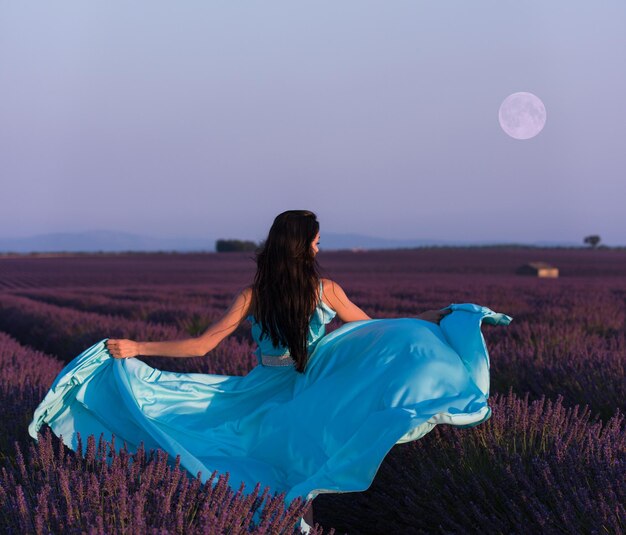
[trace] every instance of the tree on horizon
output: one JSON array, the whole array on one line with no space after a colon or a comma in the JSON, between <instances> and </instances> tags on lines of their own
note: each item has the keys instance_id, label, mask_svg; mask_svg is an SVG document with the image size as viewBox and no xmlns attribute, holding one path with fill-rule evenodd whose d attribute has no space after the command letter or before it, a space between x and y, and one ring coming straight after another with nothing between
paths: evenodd
<instances>
[{"instance_id":1,"label":"tree on horizon","mask_svg":"<svg viewBox=\"0 0 626 535\"><path fill-rule=\"evenodd\" d=\"M233 239L229 240L223 239L218 239L216 242L216 251L219 252L247 251L252 251L256 250L257 246L256 242L245 240L239 240Z\"/></svg>"},{"instance_id":2,"label":"tree on horizon","mask_svg":"<svg viewBox=\"0 0 626 535\"><path fill-rule=\"evenodd\" d=\"M596 248L600 242L602 238L598 235L589 235L584 238L584 242L585 244L589 244L592 248Z\"/></svg>"}]
</instances>

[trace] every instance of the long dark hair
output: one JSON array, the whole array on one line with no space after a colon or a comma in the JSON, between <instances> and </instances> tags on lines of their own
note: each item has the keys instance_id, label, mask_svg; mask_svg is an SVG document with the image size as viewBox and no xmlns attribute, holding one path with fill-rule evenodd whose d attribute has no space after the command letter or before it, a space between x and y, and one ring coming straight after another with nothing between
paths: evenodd
<instances>
[{"instance_id":1,"label":"long dark hair","mask_svg":"<svg viewBox=\"0 0 626 535\"><path fill-rule=\"evenodd\" d=\"M296 371L303 373L308 360L307 341L309 322L319 299L320 269L311 246L320 228L315 213L307 210L288 210L276 216L266 239L255 253L257 268L252 289L250 312L261 326L261 337L269 335L275 348L279 344L289 349L289 353L294 361Z\"/></svg>"}]
</instances>

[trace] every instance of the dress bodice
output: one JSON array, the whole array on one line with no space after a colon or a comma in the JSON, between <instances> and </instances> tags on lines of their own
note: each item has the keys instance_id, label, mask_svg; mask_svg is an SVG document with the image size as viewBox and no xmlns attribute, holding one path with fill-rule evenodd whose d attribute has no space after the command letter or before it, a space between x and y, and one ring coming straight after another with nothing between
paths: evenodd
<instances>
[{"instance_id":1,"label":"dress bodice","mask_svg":"<svg viewBox=\"0 0 626 535\"><path fill-rule=\"evenodd\" d=\"M322 301L322 297L323 285L320 279L319 296L317 305L311 317L309 324L307 339L309 355L312 352L319 341L325 334L326 326L335 316L336 312ZM274 347L271 338L267 335L260 339L262 328L253 315L249 315L245 317L251 324L251 333L254 340L257 344L256 354L258 359L258 363L262 365L262 355L280 356L289 354L288 348L281 345Z\"/></svg>"}]
</instances>

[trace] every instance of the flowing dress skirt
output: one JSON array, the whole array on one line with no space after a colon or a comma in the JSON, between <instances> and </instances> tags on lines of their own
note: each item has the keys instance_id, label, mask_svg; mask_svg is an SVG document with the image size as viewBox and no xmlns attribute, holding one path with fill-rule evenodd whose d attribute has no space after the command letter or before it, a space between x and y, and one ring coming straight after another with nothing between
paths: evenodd
<instances>
[{"instance_id":1,"label":"flowing dress skirt","mask_svg":"<svg viewBox=\"0 0 626 535\"><path fill-rule=\"evenodd\" d=\"M114 359L101 340L81 353L61 371L35 413L28 430L33 439L44 422L69 448L77 449L76 432L85 440L88 435L115 437L116 447L126 443L131 452L143 441L146 448L162 448L195 477L199 471L204 482L214 470L230 474L229 484L236 489L243 480L250 493L258 481L272 492L286 492L286 505L296 498L310 499L321 493L363 491L370 486L383 459L395 444L419 439L440 423L469 428L489 419L489 356L481 329L482 321L496 325L508 325L513 318L477 304L449 304L452 311L437 324L416 318L371 319L347 323L323 337L312 352L304 375L287 366L256 366L246 376L169 372L150 367L139 359Z\"/></svg>"}]
</instances>

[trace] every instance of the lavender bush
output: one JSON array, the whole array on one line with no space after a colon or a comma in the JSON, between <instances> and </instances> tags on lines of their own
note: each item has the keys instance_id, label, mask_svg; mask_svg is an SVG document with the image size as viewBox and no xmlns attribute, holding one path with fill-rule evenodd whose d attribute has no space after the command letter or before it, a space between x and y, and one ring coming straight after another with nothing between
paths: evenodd
<instances>
[{"instance_id":1,"label":"lavender bush","mask_svg":"<svg viewBox=\"0 0 626 535\"><path fill-rule=\"evenodd\" d=\"M43 397L56 376L62 368L62 363L53 357L21 345L5 333L0 332L0 405L2 409L2 418L0 418L0 460L5 459L9 455L15 441L26 443L30 438L27 428L32 418L32 413Z\"/></svg>"},{"instance_id":2,"label":"lavender bush","mask_svg":"<svg viewBox=\"0 0 626 535\"><path fill-rule=\"evenodd\" d=\"M510 392L506 395L496 394L490 398L493 414L489 420L473 428L459 429L449 426L438 426L421 440L395 446L385 459L372 485L366 492L332 496L322 495L315 500L314 509L341 531L350 527L350 532L370 532L372 523L378 527L391 526L390 532L469 534L478 532L503 533L624 533L626 528L626 430L624 414L618 411L607 423L591 418L588 408L564 408L560 395L555 402L542 398L529 403L528 396L521 398ZM357 513L364 510L370 511L366 518Z\"/></svg>"},{"instance_id":3,"label":"lavender bush","mask_svg":"<svg viewBox=\"0 0 626 535\"><path fill-rule=\"evenodd\" d=\"M192 478L180 467L178 456L172 468L163 450L152 450L147 454L142 446L131 455L124 447L116 453L115 441L107 442L101 437L97 445L94 435L89 436L84 453L81 442L76 452L70 451L46 428L46 432L38 435L38 443L31 442L26 457L16 442L14 463L2 468L0 479L0 524L5 530L23 533L81 533L87 531L97 533L165 533L242 534L298 533L295 526L309 505L298 498L285 510L283 494L269 496L267 486L259 496L260 484L247 493L243 483L235 493L228 484L229 474L218 476L215 470L204 484L199 477ZM252 522L254 513L262 506L261 521L257 526ZM323 533L320 528L313 533Z\"/></svg>"}]
</instances>

